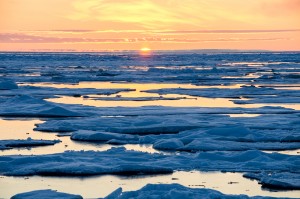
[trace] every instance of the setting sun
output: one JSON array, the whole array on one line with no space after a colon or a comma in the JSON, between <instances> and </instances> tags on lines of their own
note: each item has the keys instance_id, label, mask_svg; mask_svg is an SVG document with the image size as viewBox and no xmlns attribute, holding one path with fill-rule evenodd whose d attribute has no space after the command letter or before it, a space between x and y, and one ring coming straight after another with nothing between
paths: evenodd
<instances>
[{"instance_id":1,"label":"setting sun","mask_svg":"<svg viewBox=\"0 0 300 199\"><path fill-rule=\"evenodd\" d=\"M151 49L147 47L144 47L140 49L140 53L138 53L142 56L146 56L147 57L151 55L152 50Z\"/></svg>"},{"instance_id":2,"label":"setting sun","mask_svg":"<svg viewBox=\"0 0 300 199\"><path fill-rule=\"evenodd\" d=\"M151 51L151 49L146 47L144 47L139 50L143 52L147 52Z\"/></svg>"}]
</instances>

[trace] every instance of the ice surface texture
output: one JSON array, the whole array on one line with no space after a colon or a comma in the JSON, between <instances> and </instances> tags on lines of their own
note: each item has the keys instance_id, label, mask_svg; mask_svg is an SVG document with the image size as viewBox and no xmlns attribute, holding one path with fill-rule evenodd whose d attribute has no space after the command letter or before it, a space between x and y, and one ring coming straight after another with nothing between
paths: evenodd
<instances>
[{"instance_id":1,"label":"ice surface texture","mask_svg":"<svg viewBox=\"0 0 300 199\"><path fill-rule=\"evenodd\" d=\"M27 95L19 95L21 96L16 96L12 98L9 98L5 100L0 105L0 116L4 116L25 117L76 117L83 116L83 114L77 113L66 109L53 103L48 102L44 100L35 98Z\"/></svg>"},{"instance_id":2,"label":"ice surface texture","mask_svg":"<svg viewBox=\"0 0 300 199\"><path fill-rule=\"evenodd\" d=\"M82 199L84 198L79 195L76 195L59 192L52 190L49 189L45 190L39 190L23 193L17 194L11 197L11 199Z\"/></svg>"},{"instance_id":3,"label":"ice surface texture","mask_svg":"<svg viewBox=\"0 0 300 199\"><path fill-rule=\"evenodd\" d=\"M90 94L99 95L109 95L116 94L120 92L124 92L131 91L131 89L122 88L118 89L105 89L85 88L59 88L47 87L27 86L19 86L17 90L13 90L9 89L6 90L1 92L3 96L7 96L19 94L28 95L35 97L42 98L52 98L58 96L75 96L79 97L83 95L92 95Z\"/></svg>"},{"instance_id":4,"label":"ice surface texture","mask_svg":"<svg viewBox=\"0 0 300 199\"><path fill-rule=\"evenodd\" d=\"M274 150L297 149L299 148L300 135L299 132L292 131L288 131L284 134L278 130L251 130L241 125L231 125L208 129L210 130L196 129L183 131L173 135L168 134L166 135L162 134L158 135L144 135L133 135L100 131L82 130L76 131L72 134L71 139L80 141L99 142L126 144L153 144L153 148L160 150L183 151L241 151L257 149L264 150ZM139 128L139 132L145 132L141 128ZM160 128L163 133L165 128Z\"/></svg>"},{"instance_id":5,"label":"ice surface texture","mask_svg":"<svg viewBox=\"0 0 300 199\"><path fill-rule=\"evenodd\" d=\"M62 153L48 155L28 156L17 155L11 156L0 156L0 174L4 175L21 176L29 175L74 176L96 175L103 174L145 174L170 173L176 170L187 170L216 171L220 170L224 171L247 172L267 171L280 172L299 172L299 168L298 164L300 160L300 156L292 156L275 153L270 154L258 151L230 152L202 152L193 154L185 153L174 155L151 154L142 152L124 150L124 148L113 148L105 152L85 151L70 151Z\"/></svg>"},{"instance_id":6,"label":"ice surface texture","mask_svg":"<svg viewBox=\"0 0 300 199\"><path fill-rule=\"evenodd\" d=\"M217 191L211 189L197 188L189 188L182 186L178 184L149 184L136 191L128 191L126 192L119 188L104 198L105 199L128 199L132 198L141 199L162 199L160 198L169 199L199 199L197 198L206 199L213 199L217 198L232 199L275 199L275 197L265 197L259 196L249 197L245 195L227 195ZM82 196L69 194L58 192L51 190L39 190L23 193L18 194L12 197L12 199L36 199L41 198L46 199L50 198L67 199L78 199L82 198Z\"/></svg>"},{"instance_id":7,"label":"ice surface texture","mask_svg":"<svg viewBox=\"0 0 300 199\"><path fill-rule=\"evenodd\" d=\"M178 184L148 184L139 190L123 192L121 188L116 190L104 199L130 199L128 198L144 199L148 198L155 199L162 199L160 198L169 199L184 199L182 198L191 199L199 199L197 198L206 199L213 199L217 198L230 199L274 199L274 197L267 197L257 196L251 197L244 195L227 195L217 191L209 189L189 188L182 186Z\"/></svg>"},{"instance_id":8,"label":"ice surface texture","mask_svg":"<svg viewBox=\"0 0 300 199\"><path fill-rule=\"evenodd\" d=\"M27 140L0 140L0 150L11 149L11 148L20 147L29 147L42 146L53 145L60 142L60 140L36 140L29 138L25 139Z\"/></svg>"},{"instance_id":9,"label":"ice surface texture","mask_svg":"<svg viewBox=\"0 0 300 199\"><path fill-rule=\"evenodd\" d=\"M296 190L300 190L300 172L296 173L292 171L292 172L266 172L252 173L248 173L244 174L244 177L257 180L259 181L263 188L277 189L288 190L292 189Z\"/></svg>"}]
</instances>

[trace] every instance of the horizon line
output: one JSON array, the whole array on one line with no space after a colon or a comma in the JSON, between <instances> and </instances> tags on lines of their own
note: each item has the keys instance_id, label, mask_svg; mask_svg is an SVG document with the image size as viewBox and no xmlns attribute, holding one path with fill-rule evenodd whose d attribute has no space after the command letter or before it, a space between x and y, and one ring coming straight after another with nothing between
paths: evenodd
<instances>
[{"instance_id":1,"label":"horizon line","mask_svg":"<svg viewBox=\"0 0 300 199\"><path fill-rule=\"evenodd\" d=\"M104 53L125 52L140 52L140 49L130 50L83 50L83 51L71 49L65 49L67 50L61 49L53 49L55 50L47 49L39 49L35 50L31 49L33 50L0 50L0 53ZM300 50L277 50L257 49L177 49L171 50L155 49L151 49L151 52L189 52L198 51L205 52L205 51L210 53L214 52L218 53L219 52L233 52L231 53L238 52L271 52L269 53L276 52L299 52L300 54Z\"/></svg>"}]
</instances>

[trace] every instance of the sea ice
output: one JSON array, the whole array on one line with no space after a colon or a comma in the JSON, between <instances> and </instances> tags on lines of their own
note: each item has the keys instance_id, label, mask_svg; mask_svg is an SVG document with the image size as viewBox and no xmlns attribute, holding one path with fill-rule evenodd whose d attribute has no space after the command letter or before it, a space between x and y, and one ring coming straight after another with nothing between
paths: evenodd
<instances>
[{"instance_id":1,"label":"sea ice","mask_svg":"<svg viewBox=\"0 0 300 199\"><path fill-rule=\"evenodd\" d=\"M252 172L264 171L277 172L299 172L298 164L300 160L300 156L293 156L274 153L266 153L259 151L227 152L202 152L193 154L185 153L174 155L153 154L142 152L127 150L121 147L101 152L89 151L70 151L55 154L27 156L22 155L0 156L0 174L4 175L19 176L38 175L63 176L78 176L108 174L122 174L126 175L133 174L157 174L170 173L176 170L184 170L188 171L192 170L211 171Z\"/></svg>"},{"instance_id":2,"label":"sea ice","mask_svg":"<svg viewBox=\"0 0 300 199\"><path fill-rule=\"evenodd\" d=\"M21 93L24 95L27 95L38 98L53 98L59 96L71 96L80 97L84 95L92 95L90 94L99 95L109 95L116 94L120 92L125 92L132 91L132 89L123 88L117 89L105 89L85 88L62 88L46 87L28 86L24 86L20 85L18 90L9 90L3 91L1 92L3 96L8 96L17 95Z\"/></svg>"},{"instance_id":3,"label":"sea ice","mask_svg":"<svg viewBox=\"0 0 300 199\"><path fill-rule=\"evenodd\" d=\"M29 147L42 146L53 145L60 142L60 140L36 140L30 138L30 137L25 140L0 140L0 150L2 150L9 149L17 147Z\"/></svg>"},{"instance_id":4,"label":"sea ice","mask_svg":"<svg viewBox=\"0 0 300 199\"><path fill-rule=\"evenodd\" d=\"M176 94L194 96L200 97L219 98L231 98L238 99L242 97L247 98L255 98L262 99L270 95L295 97L299 98L300 96L300 91L298 90L278 89L261 87L249 86L245 86L243 87L234 89L216 88L196 88L191 89L181 88L172 88L153 90L147 90L143 92L157 93L161 95L164 94Z\"/></svg>"},{"instance_id":5,"label":"sea ice","mask_svg":"<svg viewBox=\"0 0 300 199\"><path fill-rule=\"evenodd\" d=\"M103 132L91 131L83 130L82 130L74 132L71 136L71 139L75 140L86 141L95 141L93 142L101 141L118 140L127 141L131 141L138 140L138 136L134 135L121 134L117 133Z\"/></svg>"},{"instance_id":6,"label":"sea ice","mask_svg":"<svg viewBox=\"0 0 300 199\"><path fill-rule=\"evenodd\" d=\"M154 53L151 57L142 57L134 53L117 52L113 53L0 53L0 77L2 77L0 85L0 116L37 117L74 117L72 118L53 118L37 126L36 130L44 131L65 132L70 131L74 140L103 142L113 144L125 144L129 143L152 144L154 148L181 152L168 154L151 154L117 148L102 152L92 151L71 151L57 154L33 156L23 156L17 155L0 157L0 173L4 175L72 175L76 176L106 174L142 174L167 173L177 170L185 170L249 172L265 186L286 189L299 189L299 156L292 156L275 153L270 154L256 150L281 150L299 148L300 132L299 111L275 106L271 104L267 107L255 108L258 103L297 103L300 96L299 89L291 90L289 86L299 86L299 53L254 53L216 53L197 51L187 52ZM236 103L256 103L252 106L242 106L246 108L163 107L159 106L129 108L123 107L93 107L78 105L48 103L45 99L59 96L107 95L130 91L126 89L58 88L27 86L22 84L38 82L45 83L77 83L81 81L137 82L142 83L149 82L188 84L203 86L222 86L218 88L202 88L196 89L176 88L153 90L146 90L146 92L199 96L210 98L229 98ZM119 189L111 195L112 199L129 195L152 196L187 197L189 193L204 191L201 196L206 196L247 198L247 196L225 196L218 192L185 188L178 185L149 185L140 192L123 192ZM106 100L159 100L165 98L142 98L136 97L130 98L115 98L107 97ZM229 118L228 114L245 114L263 114L253 118ZM227 150L245 150L243 151L225 151ZM182 152L182 151L192 151L196 153ZM239 88L233 86L244 85ZM231 88L225 87L231 84Z\"/></svg>"},{"instance_id":7,"label":"sea ice","mask_svg":"<svg viewBox=\"0 0 300 199\"><path fill-rule=\"evenodd\" d=\"M276 199L273 197L269 197L257 196L251 197L244 195L227 195L215 190L202 188L188 188L178 184L149 184L136 191L129 191L125 192L120 188L116 190L106 197L104 199L130 199L128 198L145 199L149 198L154 199L162 199L160 198L169 199L181 199L185 198L192 199L199 199L197 198L206 199L213 199L217 198L228 199Z\"/></svg>"},{"instance_id":8,"label":"sea ice","mask_svg":"<svg viewBox=\"0 0 300 199\"><path fill-rule=\"evenodd\" d=\"M298 142L300 138L299 133L295 132L290 132L286 131L286 133L282 135L282 131L255 130L251 130L251 131L243 126L236 125L234 126L225 126L213 128L205 131L201 129L195 129L181 132L178 134L172 136L168 135L159 135L155 136L151 135L140 138L140 143L146 142L147 143L154 143L153 147L156 149L165 150L190 151L209 151L213 150L224 151L237 151L257 149L264 150L275 150L296 149L300 148ZM168 145L168 147L160 144L160 142L168 142L165 140L176 140L177 144L179 142L184 144L180 146L182 147L176 146Z\"/></svg>"},{"instance_id":9,"label":"sea ice","mask_svg":"<svg viewBox=\"0 0 300 199\"><path fill-rule=\"evenodd\" d=\"M53 190L48 189L44 190L39 190L28 192L17 194L11 197L11 199L55 199L82 199L84 198L79 195L69 194L55 191Z\"/></svg>"},{"instance_id":10,"label":"sea ice","mask_svg":"<svg viewBox=\"0 0 300 199\"><path fill-rule=\"evenodd\" d=\"M293 171L289 172L267 172L251 173L247 173L243 175L244 177L252 179L258 180L262 186L262 187L272 189L294 190L300 190L300 178L299 167L298 170Z\"/></svg>"},{"instance_id":11,"label":"sea ice","mask_svg":"<svg viewBox=\"0 0 300 199\"><path fill-rule=\"evenodd\" d=\"M46 100L39 99L26 95L20 95L12 98L9 98L5 100L0 105L0 116L4 116L25 117L79 117L84 115L79 113L78 113L59 106L53 103L45 101Z\"/></svg>"},{"instance_id":12,"label":"sea ice","mask_svg":"<svg viewBox=\"0 0 300 199\"><path fill-rule=\"evenodd\" d=\"M61 121L57 120L48 121L42 124L37 125L35 130L42 131L46 131L57 132L67 129L71 131L82 130L103 131L107 132L127 134L137 134L141 135L154 134L172 134L185 130L207 126L207 122L204 121L204 118L224 118L227 116L221 115L217 116L201 115L186 115L186 117L178 117L178 115L165 115L162 118L161 115L144 115L146 116L139 115L141 116L129 117L92 117L82 118L75 120L67 120Z\"/></svg>"}]
</instances>

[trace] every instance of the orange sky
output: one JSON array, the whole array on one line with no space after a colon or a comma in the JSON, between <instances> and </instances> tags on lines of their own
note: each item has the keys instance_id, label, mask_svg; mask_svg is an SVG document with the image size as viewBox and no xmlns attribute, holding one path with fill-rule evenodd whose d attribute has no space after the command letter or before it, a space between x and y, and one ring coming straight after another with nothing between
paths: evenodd
<instances>
[{"instance_id":1,"label":"orange sky","mask_svg":"<svg viewBox=\"0 0 300 199\"><path fill-rule=\"evenodd\" d=\"M249 1L241 0L0 0L0 51L95 51L118 50L136 50L147 47L156 50L205 49L236 49L257 50L261 49L268 50L300 50L300 0L253 0Z\"/></svg>"}]
</instances>

